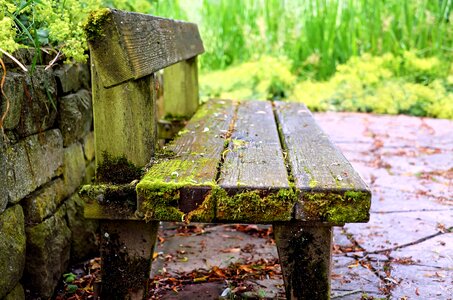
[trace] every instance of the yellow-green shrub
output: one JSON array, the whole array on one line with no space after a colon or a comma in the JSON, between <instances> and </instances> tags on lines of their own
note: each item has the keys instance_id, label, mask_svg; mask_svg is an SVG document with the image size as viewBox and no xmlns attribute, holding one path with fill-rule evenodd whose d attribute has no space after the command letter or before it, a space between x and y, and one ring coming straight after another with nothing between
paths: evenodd
<instances>
[{"instance_id":1,"label":"yellow-green shrub","mask_svg":"<svg viewBox=\"0 0 453 300\"><path fill-rule=\"evenodd\" d=\"M215 97L238 99L284 99L292 89L297 77L290 72L291 62L286 58L277 58L262 56L259 60L245 63L229 68L224 71L216 71L205 74L201 74L200 79L201 90L203 99Z\"/></svg>"}]
</instances>

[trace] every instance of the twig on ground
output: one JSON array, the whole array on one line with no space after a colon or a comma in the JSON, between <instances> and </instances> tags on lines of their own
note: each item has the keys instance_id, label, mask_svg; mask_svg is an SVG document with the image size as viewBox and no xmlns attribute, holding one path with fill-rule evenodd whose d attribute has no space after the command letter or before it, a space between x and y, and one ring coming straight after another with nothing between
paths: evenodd
<instances>
[{"instance_id":1,"label":"twig on ground","mask_svg":"<svg viewBox=\"0 0 453 300\"><path fill-rule=\"evenodd\" d=\"M362 290L358 290L360 289L357 290L349 291L341 294L335 295L332 296L332 299L341 298L345 297L346 296L351 295L362 292Z\"/></svg>"}]
</instances>

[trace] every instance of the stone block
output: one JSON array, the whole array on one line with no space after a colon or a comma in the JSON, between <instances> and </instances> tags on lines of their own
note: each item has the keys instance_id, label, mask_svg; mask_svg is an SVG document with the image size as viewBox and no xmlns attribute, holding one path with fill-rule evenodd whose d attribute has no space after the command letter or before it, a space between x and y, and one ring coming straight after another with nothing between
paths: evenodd
<instances>
[{"instance_id":1,"label":"stone block","mask_svg":"<svg viewBox=\"0 0 453 300\"><path fill-rule=\"evenodd\" d=\"M92 255L96 255L99 251L96 237L96 233L99 225L97 221L93 220L88 220L84 218L84 201L76 193L72 197L65 202L67 214L68 225L72 233L71 246L71 259L74 261L80 261Z\"/></svg>"},{"instance_id":2,"label":"stone block","mask_svg":"<svg viewBox=\"0 0 453 300\"><path fill-rule=\"evenodd\" d=\"M4 300L25 300L25 295L24 290L21 284L17 284L15 288L7 295L2 299Z\"/></svg>"},{"instance_id":3,"label":"stone block","mask_svg":"<svg viewBox=\"0 0 453 300\"><path fill-rule=\"evenodd\" d=\"M4 85L3 90L6 97L0 94L0 115L3 115L6 111L7 105L7 101L9 104L9 108L3 123L3 128L7 130L14 129L19 123L22 107L24 100L24 89L25 77L21 74L11 72L7 72L7 74ZM1 71L0 75L2 75Z\"/></svg>"},{"instance_id":4,"label":"stone block","mask_svg":"<svg viewBox=\"0 0 453 300\"><path fill-rule=\"evenodd\" d=\"M39 134L28 137L13 145L6 148L5 153L6 193L0 194L0 203L4 203L7 198L11 204L16 203L32 192L37 188L59 174L59 169L63 163L63 142L61 134L59 130L55 129Z\"/></svg>"},{"instance_id":5,"label":"stone block","mask_svg":"<svg viewBox=\"0 0 453 300\"><path fill-rule=\"evenodd\" d=\"M68 147L64 148L63 177L64 182L65 190L64 196L67 197L73 194L76 190L82 183L85 176L85 160L82 145L77 142L72 144Z\"/></svg>"},{"instance_id":6,"label":"stone block","mask_svg":"<svg viewBox=\"0 0 453 300\"><path fill-rule=\"evenodd\" d=\"M55 79L51 70L45 70L43 66L37 66L32 76L28 74L25 76L24 93L24 98L19 123L16 130L20 137L25 137L36 133L40 133L52 127L55 121L57 114L57 92Z\"/></svg>"},{"instance_id":7,"label":"stone block","mask_svg":"<svg viewBox=\"0 0 453 300\"><path fill-rule=\"evenodd\" d=\"M0 137L0 214L5 210L8 203L8 199L7 192L8 189L7 180L6 149L4 145L3 146L3 141Z\"/></svg>"},{"instance_id":8,"label":"stone block","mask_svg":"<svg viewBox=\"0 0 453 300\"><path fill-rule=\"evenodd\" d=\"M96 167L95 165L95 161L90 161L86 166L86 172L85 177L82 184L88 184L92 183L92 182L95 177L95 171Z\"/></svg>"},{"instance_id":9,"label":"stone block","mask_svg":"<svg viewBox=\"0 0 453 300\"><path fill-rule=\"evenodd\" d=\"M81 88L88 89L88 90L91 89L91 71L88 65L89 64L78 64L78 70L79 80L81 87Z\"/></svg>"},{"instance_id":10,"label":"stone block","mask_svg":"<svg viewBox=\"0 0 453 300\"><path fill-rule=\"evenodd\" d=\"M53 214L57 209L59 205L62 201L64 197L66 188L62 179L58 178L45 185L41 188L25 198L22 202L23 210L24 208L25 222L28 224L37 224L42 222L46 218Z\"/></svg>"},{"instance_id":11,"label":"stone block","mask_svg":"<svg viewBox=\"0 0 453 300\"><path fill-rule=\"evenodd\" d=\"M71 232L67 225L65 218L66 213L64 204L54 215L43 222L35 226L28 226L25 228L27 236L27 250L25 271L24 284L34 294L46 299L51 297L58 282L68 265L70 256Z\"/></svg>"},{"instance_id":12,"label":"stone block","mask_svg":"<svg viewBox=\"0 0 453 300\"><path fill-rule=\"evenodd\" d=\"M59 94L64 95L79 90L81 86L79 75L78 64L64 64L54 71L58 87Z\"/></svg>"},{"instance_id":13,"label":"stone block","mask_svg":"<svg viewBox=\"0 0 453 300\"><path fill-rule=\"evenodd\" d=\"M91 95L89 91L85 90L81 90L74 94L71 94L61 98L59 102L59 114L58 121L59 127L63 135L64 142L64 146L67 146L81 138L90 131L93 117Z\"/></svg>"},{"instance_id":14,"label":"stone block","mask_svg":"<svg viewBox=\"0 0 453 300\"><path fill-rule=\"evenodd\" d=\"M85 157L87 161L91 161L94 159L95 155L94 136L94 132L90 132L84 137L83 142L83 146Z\"/></svg>"},{"instance_id":15,"label":"stone block","mask_svg":"<svg viewBox=\"0 0 453 300\"><path fill-rule=\"evenodd\" d=\"M0 268L1 272L0 279L0 300L15 288L22 276L25 264L26 239L24 225L24 217L22 209L20 205L16 205L6 210L3 214L0 215Z\"/></svg>"}]
</instances>

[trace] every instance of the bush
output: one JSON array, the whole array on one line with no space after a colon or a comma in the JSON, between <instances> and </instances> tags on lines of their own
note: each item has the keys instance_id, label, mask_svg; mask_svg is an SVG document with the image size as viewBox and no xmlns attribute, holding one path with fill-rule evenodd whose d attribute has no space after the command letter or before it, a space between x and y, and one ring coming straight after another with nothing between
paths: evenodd
<instances>
[{"instance_id":1,"label":"bush","mask_svg":"<svg viewBox=\"0 0 453 300\"><path fill-rule=\"evenodd\" d=\"M291 62L285 57L277 58L262 56L259 60L245 63L229 68L224 71L214 71L200 76L200 86L202 99L213 98L218 97L234 99L282 99L287 98L288 94L291 91L297 77L290 72Z\"/></svg>"},{"instance_id":2,"label":"bush","mask_svg":"<svg viewBox=\"0 0 453 300\"><path fill-rule=\"evenodd\" d=\"M392 114L407 114L417 116L426 116L453 119L453 104L452 83L453 67L451 63L441 62L437 57L425 58L419 58L412 52L406 52L400 57L391 55L377 56L366 55L351 58L346 64L338 66L337 71L329 80L321 82L306 81L298 83L293 90L292 97L303 102L311 109L315 111L323 111L328 110L370 112Z\"/></svg>"}]
</instances>

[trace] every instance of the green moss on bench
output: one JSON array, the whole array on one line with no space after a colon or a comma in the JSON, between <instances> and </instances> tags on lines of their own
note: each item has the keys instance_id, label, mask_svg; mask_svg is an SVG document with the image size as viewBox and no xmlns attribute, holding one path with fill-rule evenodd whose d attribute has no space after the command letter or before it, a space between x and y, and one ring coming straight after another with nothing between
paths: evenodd
<instances>
[{"instance_id":1,"label":"green moss on bench","mask_svg":"<svg viewBox=\"0 0 453 300\"><path fill-rule=\"evenodd\" d=\"M84 24L84 28L88 41L93 41L100 37L104 36L103 29L104 25L111 22L112 14L111 10L107 8L103 8L92 12L89 16L86 23Z\"/></svg>"},{"instance_id":2,"label":"green moss on bench","mask_svg":"<svg viewBox=\"0 0 453 300\"><path fill-rule=\"evenodd\" d=\"M100 183L123 184L129 183L135 180L140 179L143 173L141 168L137 167L124 156L114 157L106 152L102 152L102 159L99 163L96 169L96 182Z\"/></svg>"},{"instance_id":3,"label":"green moss on bench","mask_svg":"<svg viewBox=\"0 0 453 300\"><path fill-rule=\"evenodd\" d=\"M211 188L215 186L215 183L211 181L198 181L195 170L190 170L194 165L188 160L182 160L174 158L162 161L151 169L138 184L136 188L139 196L139 210L147 221L151 220L172 221L187 221L208 222L214 220L214 205L210 194L206 195L201 204L198 208L187 215L179 209L180 188L202 187ZM210 161L210 158L201 158L201 160Z\"/></svg>"},{"instance_id":4,"label":"green moss on bench","mask_svg":"<svg viewBox=\"0 0 453 300\"><path fill-rule=\"evenodd\" d=\"M217 203L216 218L220 220L245 222L258 223L268 223L276 221L287 221L292 219L292 214L294 205L297 199L296 193L289 189L282 189L278 191L263 195L263 191L256 191L258 190L240 192L230 196L224 189L218 188L214 192L214 197Z\"/></svg>"},{"instance_id":5,"label":"green moss on bench","mask_svg":"<svg viewBox=\"0 0 453 300\"><path fill-rule=\"evenodd\" d=\"M131 183L132 184L95 184L82 186L79 192L80 197L85 201L85 217L92 219L136 219L135 213L136 209L136 197L135 184Z\"/></svg>"},{"instance_id":6,"label":"green moss on bench","mask_svg":"<svg viewBox=\"0 0 453 300\"><path fill-rule=\"evenodd\" d=\"M343 193L339 192L338 193L332 192L328 193L318 192L310 192L304 193L301 204L303 212L302 213L307 219L320 220L336 224L359 222L367 222L369 219L369 212L371 200L371 196L369 192L355 191L347 191Z\"/></svg>"}]
</instances>

